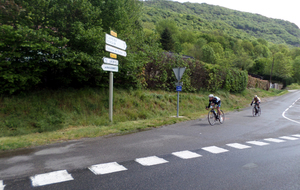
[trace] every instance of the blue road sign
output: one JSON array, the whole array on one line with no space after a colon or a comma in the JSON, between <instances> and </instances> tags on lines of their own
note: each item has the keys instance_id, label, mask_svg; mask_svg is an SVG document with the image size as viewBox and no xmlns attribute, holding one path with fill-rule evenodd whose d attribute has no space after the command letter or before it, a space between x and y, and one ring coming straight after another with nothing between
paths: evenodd
<instances>
[{"instance_id":1,"label":"blue road sign","mask_svg":"<svg viewBox=\"0 0 300 190\"><path fill-rule=\"evenodd\" d=\"M176 91L182 91L182 86L176 86Z\"/></svg>"}]
</instances>

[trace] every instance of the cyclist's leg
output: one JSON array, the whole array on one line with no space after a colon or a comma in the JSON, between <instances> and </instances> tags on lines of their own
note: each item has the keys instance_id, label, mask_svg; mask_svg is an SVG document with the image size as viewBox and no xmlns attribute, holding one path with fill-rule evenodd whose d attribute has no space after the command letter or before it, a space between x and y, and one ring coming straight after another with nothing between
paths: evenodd
<instances>
[{"instance_id":1,"label":"cyclist's leg","mask_svg":"<svg viewBox=\"0 0 300 190\"><path fill-rule=\"evenodd\" d=\"M221 105L221 101L219 101L217 105L217 109L219 117L221 114L220 109Z\"/></svg>"},{"instance_id":2,"label":"cyclist's leg","mask_svg":"<svg viewBox=\"0 0 300 190\"><path fill-rule=\"evenodd\" d=\"M259 110L260 107L260 102L257 102L257 106Z\"/></svg>"}]
</instances>

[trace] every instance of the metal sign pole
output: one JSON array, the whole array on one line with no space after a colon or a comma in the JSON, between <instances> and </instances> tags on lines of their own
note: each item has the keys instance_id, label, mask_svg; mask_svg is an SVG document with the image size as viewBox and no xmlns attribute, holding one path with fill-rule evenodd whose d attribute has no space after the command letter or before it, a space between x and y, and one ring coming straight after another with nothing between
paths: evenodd
<instances>
[{"instance_id":1,"label":"metal sign pole","mask_svg":"<svg viewBox=\"0 0 300 190\"><path fill-rule=\"evenodd\" d=\"M113 72L110 72L109 77L109 118L110 122L113 122Z\"/></svg>"},{"instance_id":2,"label":"metal sign pole","mask_svg":"<svg viewBox=\"0 0 300 190\"><path fill-rule=\"evenodd\" d=\"M179 116L179 90L177 93L177 119ZM178 70L178 76L180 76L180 67ZM181 80L178 80L178 84L180 81Z\"/></svg>"}]
</instances>

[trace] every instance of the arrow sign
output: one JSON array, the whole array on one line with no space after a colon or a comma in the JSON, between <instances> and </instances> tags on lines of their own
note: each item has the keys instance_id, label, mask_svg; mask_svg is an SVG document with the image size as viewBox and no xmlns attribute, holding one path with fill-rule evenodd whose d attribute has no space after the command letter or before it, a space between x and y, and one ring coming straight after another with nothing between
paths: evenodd
<instances>
[{"instance_id":1,"label":"arrow sign","mask_svg":"<svg viewBox=\"0 0 300 190\"><path fill-rule=\"evenodd\" d=\"M104 64L101 66L104 71L107 71L118 72L118 66L109 65L105 64Z\"/></svg>"},{"instance_id":2,"label":"arrow sign","mask_svg":"<svg viewBox=\"0 0 300 190\"><path fill-rule=\"evenodd\" d=\"M184 73L186 68L184 67L182 68L173 68L173 70L178 81L180 81L182 77L183 73Z\"/></svg>"},{"instance_id":3,"label":"arrow sign","mask_svg":"<svg viewBox=\"0 0 300 190\"><path fill-rule=\"evenodd\" d=\"M103 57L103 62L108 64L115 65L117 66L119 63L119 61L117 60L105 57Z\"/></svg>"},{"instance_id":4,"label":"arrow sign","mask_svg":"<svg viewBox=\"0 0 300 190\"><path fill-rule=\"evenodd\" d=\"M111 46L107 45L106 44L105 49L106 51L120 55L126 57L127 55L126 51L121 50Z\"/></svg>"},{"instance_id":5,"label":"arrow sign","mask_svg":"<svg viewBox=\"0 0 300 190\"><path fill-rule=\"evenodd\" d=\"M115 37L108 34L107 33L105 37L106 43L106 44L111 45L120 49L125 50L127 49L127 45L126 42L119 39Z\"/></svg>"}]
</instances>

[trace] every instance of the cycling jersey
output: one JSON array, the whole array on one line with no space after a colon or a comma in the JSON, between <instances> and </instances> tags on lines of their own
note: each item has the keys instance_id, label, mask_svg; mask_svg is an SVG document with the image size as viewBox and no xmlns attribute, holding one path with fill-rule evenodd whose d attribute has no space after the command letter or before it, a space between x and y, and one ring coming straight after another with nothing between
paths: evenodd
<instances>
[{"instance_id":1,"label":"cycling jersey","mask_svg":"<svg viewBox=\"0 0 300 190\"><path fill-rule=\"evenodd\" d=\"M208 107L210 107L212 103L219 106L220 108L221 103L221 99L220 98L215 96L212 100L209 100L209 104Z\"/></svg>"},{"instance_id":2,"label":"cycling jersey","mask_svg":"<svg viewBox=\"0 0 300 190\"><path fill-rule=\"evenodd\" d=\"M251 101L251 105L253 102L258 103L260 103L260 98L258 96L257 98L253 98L252 103Z\"/></svg>"}]
</instances>

